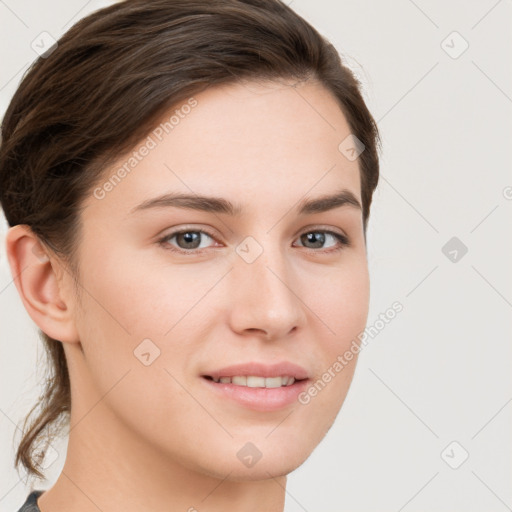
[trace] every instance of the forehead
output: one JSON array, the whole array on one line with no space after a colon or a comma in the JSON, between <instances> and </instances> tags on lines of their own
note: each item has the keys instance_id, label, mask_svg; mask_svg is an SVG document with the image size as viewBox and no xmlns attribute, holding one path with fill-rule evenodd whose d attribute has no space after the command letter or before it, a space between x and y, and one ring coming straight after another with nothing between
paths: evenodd
<instances>
[{"instance_id":1,"label":"forehead","mask_svg":"<svg viewBox=\"0 0 512 512\"><path fill-rule=\"evenodd\" d=\"M267 155L274 160L280 155L285 155L289 160L295 153L297 157L312 154L314 150L337 150L339 139L350 132L348 124L333 95L315 80L301 83L265 82L249 82L241 84L228 84L211 88L196 96L197 106L172 131L174 137L168 141L170 145L175 147L194 139L197 145L197 156L204 155L206 151L214 151L216 156L228 158L232 153L239 158L257 151L257 156L265 161Z\"/></svg>"},{"instance_id":2,"label":"forehead","mask_svg":"<svg viewBox=\"0 0 512 512\"><path fill-rule=\"evenodd\" d=\"M287 82L257 82L253 81L212 87L175 106L163 115L148 136L107 170L100 185L111 183L103 199L89 197L85 204L106 215L108 209L115 209L116 214L126 215L138 203L165 192L177 192L226 197L243 206L247 202L247 210L269 206L272 201L290 205L308 196L319 196L345 187L360 199L359 169L358 160L348 160L339 149L340 143L350 135L349 125L333 95L316 81L299 83Z\"/></svg>"}]
</instances>

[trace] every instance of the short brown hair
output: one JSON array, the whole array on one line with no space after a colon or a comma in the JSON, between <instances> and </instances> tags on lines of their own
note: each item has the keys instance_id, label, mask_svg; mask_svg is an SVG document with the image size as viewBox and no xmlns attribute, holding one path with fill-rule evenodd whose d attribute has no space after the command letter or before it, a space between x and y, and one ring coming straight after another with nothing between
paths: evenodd
<instances>
[{"instance_id":1,"label":"short brown hair","mask_svg":"<svg viewBox=\"0 0 512 512\"><path fill-rule=\"evenodd\" d=\"M335 47L281 0L127 0L95 12L82 19L60 38L54 51L37 59L23 79L9 105L3 120L0 153L0 201L9 225L27 224L47 248L67 262L75 277L80 273L75 256L80 237L80 204L101 180L105 167L147 135L159 118L170 108L206 87L252 79L317 79L336 97L352 132L365 145L359 160L365 238L371 201L379 176L378 146L379 138L377 127L362 97L358 80L343 63ZM69 416L71 405L69 375L62 343L39 331L47 354L50 372L40 402L32 408L25 419L22 438L17 450L15 465L23 464L30 474L44 478L34 457L35 446L43 434L58 430ZM27 422L37 406L41 409L27 429Z\"/></svg>"}]
</instances>

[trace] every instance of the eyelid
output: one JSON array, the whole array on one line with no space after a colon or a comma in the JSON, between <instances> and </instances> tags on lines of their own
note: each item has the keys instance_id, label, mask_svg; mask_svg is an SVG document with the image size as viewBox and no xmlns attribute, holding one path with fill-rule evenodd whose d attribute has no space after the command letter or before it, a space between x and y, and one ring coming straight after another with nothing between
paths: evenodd
<instances>
[{"instance_id":1,"label":"eyelid","mask_svg":"<svg viewBox=\"0 0 512 512\"><path fill-rule=\"evenodd\" d=\"M193 226L185 225L179 227L173 228L166 234L158 237L158 241L160 242L164 240L167 240L179 234L187 232L198 232L203 233L207 235L211 238L217 241L218 235L207 229Z\"/></svg>"},{"instance_id":2,"label":"eyelid","mask_svg":"<svg viewBox=\"0 0 512 512\"><path fill-rule=\"evenodd\" d=\"M330 225L315 224L311 224L302 228L299 231L296 236L299 236L305 233L311 232L322 231L329 232L341 235L348 239L348 235L342 230L339 228L334 227Z\"/></svg>"}]
</instances>

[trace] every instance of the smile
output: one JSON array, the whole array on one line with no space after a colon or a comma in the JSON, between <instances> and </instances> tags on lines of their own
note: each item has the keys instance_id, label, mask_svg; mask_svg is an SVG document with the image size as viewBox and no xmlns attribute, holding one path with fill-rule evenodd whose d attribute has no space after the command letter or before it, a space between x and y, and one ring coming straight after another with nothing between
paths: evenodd
<instances>
[{"instance_id":1,"label":"smile","mask_svg":"<svg viewBox=\"0 0 512 512\"><path fill-rule=\"evenodd\" d=\"M275 388L292 385L295 381L295 378L291 376L263 377L257 376L234 376L232 377L207 377L217 383L230 384L230 383L238 386L242 386L254 388Z\"/></svg>"}]
</instances>

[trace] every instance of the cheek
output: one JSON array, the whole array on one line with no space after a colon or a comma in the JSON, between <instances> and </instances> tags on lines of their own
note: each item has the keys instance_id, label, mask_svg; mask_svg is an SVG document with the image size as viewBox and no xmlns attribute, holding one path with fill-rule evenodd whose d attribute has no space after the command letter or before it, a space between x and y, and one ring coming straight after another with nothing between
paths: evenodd
<instances>
[{"instance_id":1,"label":"cheek","mask_svg":"<svg viewBox=\"0 0 512 512\"><path fill-rule=\"evenodd\" d=\"M99 254L90 254L82 273L84 286L83 305L77 326L86 357L86 363L96 385L104 394L121 378L125 381L118 392L121 396L123 386L130 390L115 403L127 411L143 409L142 414L147 412L172 410L173 397L180 396L180 387L170 374L182 382L181 374L188 371L185 362L191 362L199 347L195 343L198 338L207 337L208 308L211 303L207 300L201 301L219 278L219 272L205 271L199 276L194 266L149 265L135 256L122 258L113 251L104 250L105 257L99 259ZM185 395L183 402L191 401Z\"/></svg>"},{"instance_id":2,"label":"cheek","mask_svg":"<svg viewBox=\"0 0 512 512\"><path fill-rule=\"evenodd\" d=\"M148 258L144 251L136 250L129 252L125 243L123 253L112 246L108 247L104 246L102 250L93 248L88 254L83 274L84 285L88 293L87 315L91 317L112 335L123 338L129 336L134 342L138 339L155 337L160 338L183 319L187 313L207 292L219 278L219 272L212 270L199 273L196 265L174 265L163 258Z\"/></svg>"},{"instance_id":3,"label":"cheek","mask_svg":"<svg viewBox=\"0 0 512 512\"><path fill-rule=\"evenodd\" d=\"M370 292L368 268L364 259L358 259L351 265L340 268L339 272L331 274L330 279L324 281L315 294L311 308L319 319L317 323L317 345L318 365L316 369L316 384L303 402L311 403L313 410L324 411L323 420L325 426L334 419L346 396L352 380L360 350L360 335L364 332L368 318Z\"/></svg>"},{"instance_id":4,"label":"cheek","mask_svg":"<svg viewBox=\"0 0 512 512\"><path fill-rule=\"evenodd\" d=\"M324 336L322 336L328 353L338 352L350 343L352 339L363 331L366 325L369 308L370 288L368 268L364 258L354 259L351 264L341 265L338 271L327 273L325 277L320 280L320 284L310 296L311 303L307 303L316 314L323 327Z\"/></svg>"},{"instance_id":5,"label":"cheek","mask_svg":"<svg viewBox=\"0 0 512 512\"><path fill-rule=\"evenodd\" d=\"M190 360L191 345L182 342L182 337L194 331L184 318L196 290L163 282L160 273L153 273L141 266L136 266L129 272L129 265L116 265L114 260L107 260L84 276L84 283L88 293L84 293L83 309L79 318L79 333L84 349L88 377L100 396L104 397L99 404L105 414L113 414L140 437L162 446L172 444L169 440L169 427L180 417L185 424L181 433L185 435L194 426L186 421L195 404L180 383L187 385L181 372L187 372L186 362ZM90 405L97 401L97 396Z\"/></svg>"}]
</instances>

